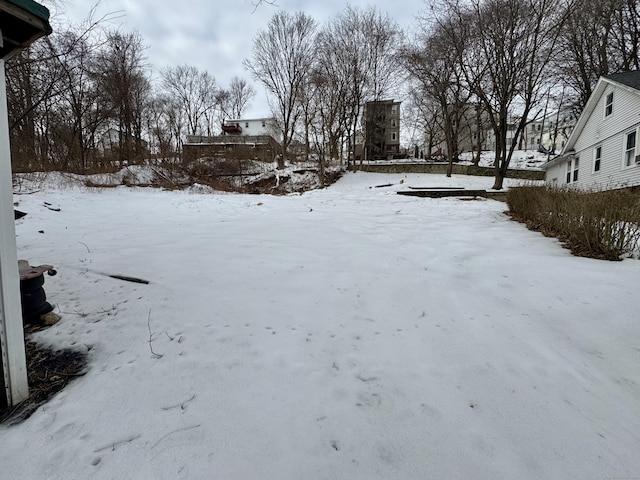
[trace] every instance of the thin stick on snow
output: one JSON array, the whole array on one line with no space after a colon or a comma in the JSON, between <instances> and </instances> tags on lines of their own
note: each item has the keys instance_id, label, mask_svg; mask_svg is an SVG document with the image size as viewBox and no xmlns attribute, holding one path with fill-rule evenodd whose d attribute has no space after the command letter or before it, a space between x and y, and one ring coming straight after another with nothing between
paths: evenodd
<instances>
[{"instance_id":1,"label":"thin stick on snow","mask_svg":"<svg viewBox=\"0 0 640 480\"><path fill-rule=\"evenodd\" d=\"M108 444L98 448L94 450L94 454L104 450L110 449L114 452L118 446L125 444L130 443L137 439L141 437L141 436L142 435L138 434L137 435L133 435L129 437L119 441L112 442Z\"/></svg>"},{"instance_id":2,"label":"thin stick on snow","mask_svg":"<svg viewBox=\"0 0 640 480\"><path fill-rule=\"evenodd\" d=\"M149 310L148 316L147 327L148 325L149 338L148 342L151 353L155 358L162 358L163 355L159 354L158 354L154 351L152 346L153 336L150 325L150 320L151 310Z\"/></svg>"},{"instance_id":3,"label":"thin stick on snow","mask_svg":"<svg viewBox=\"0 0 640 480\"><path fill-rule=\"evenodd\" d=\"M198 425L194 425L177 429L170 432L166 434L157 441L151 448L151 449L155 448L158 444L171 435L178 432L185 431L197 428L201 426L201 424L196 424Z\"/></svg>"},{"instance_id":4,"label":"thin stick on snow","mask_svg":"<svg viewBox=\"0 0 640 480\"><path fill-rule=\"evenodd\" d=\"M176 405L171 406L167 407L162 407L162 409L166 411L169 410L177 408L184 410L186 409L186 404L190 402L195 399L196 395L194 394L192 397L187 400Z\"/></svg>"}]
</instances>

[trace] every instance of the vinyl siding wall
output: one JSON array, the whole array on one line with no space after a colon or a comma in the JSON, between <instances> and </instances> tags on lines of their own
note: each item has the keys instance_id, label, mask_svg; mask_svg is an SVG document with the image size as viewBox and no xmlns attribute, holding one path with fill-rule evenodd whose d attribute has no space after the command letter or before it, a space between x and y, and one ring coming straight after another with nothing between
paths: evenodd
<instances>
[{"instance_id":1,"label":"vinyl siding wall","mask_svg":"<svg viewBox=\"0 0 640 480\"><path fill-rule=\"evenodd\" d=\"M624 156L626 136L630 131L636 130L636 155L640 154L640 92L634 92L609 84L605 90L587 121L580 135L576 140L574 149L579 160L578 181L569 185L589 189L612 189L630 186L640 185L640 166L633 161L631 167L624 167ZM546 179L550 185L556 177L558 186L566 185L567 161L565 160L547 169ZM605 118L605 105L607 97L613 91L613 112ZM598 146L602 146L599 172L594 171L595 150Z\"/></svg>"},{"instance_id":2,"label":"vinyl siding wall","mask_svg":"<svg viewBox=\"0 0 640 480\"><path fill-rule=\"evenodd\" d=\"M546 169L545 178L547 184L551 186L558 187L562 186L566 184L566 162L560 162Z\"/></svg>"}]
</instances>

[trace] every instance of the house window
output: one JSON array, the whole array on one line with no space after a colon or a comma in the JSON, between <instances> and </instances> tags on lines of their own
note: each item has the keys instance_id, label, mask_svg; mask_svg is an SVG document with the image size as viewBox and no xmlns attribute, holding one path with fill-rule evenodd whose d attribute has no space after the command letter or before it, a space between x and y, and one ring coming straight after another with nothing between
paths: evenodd
<instances>
[{"instance_id":1,"label":"house window","mask_svg":"<svg viewBox=\"0 0 640 480\"><path fill-rule=\"evenodd\" d=\"M392 132L391 134L391 138L394 142L397 138L397 136L396 132Z\"/></svg>"},{"instance_id":2,"label":"house window","mask_svg":"<svg viewBox=\"0 0 640 480\"><path fill-rule=\"evenodd\" d=\"M596 146L594 152L594 173L596 173L600 171L601 164L602 150L602 146Z\"/></svg>"},{"instance_id":3,"label":"house window","mask_svg":"<svg viewBox=\"0 0 640 480\"><path fill-rule=\"evenodd\" d=\"M249 122L245 122L245 128L249 128Z\"/></svg>"},{"instance_id":4,"label":"house window","mask_svg":"<svg viewBox=\"0 0 640 480\"><path fill-rule=\"evenodd\" d=\"M572 159L574 160L569 159L567 162L567 167L566 182L567 184L577 182L578 178L579 158Z\"/></svg>"},{"instance_id":5,"label":"house window","mask_svg":"<svg viewBox=\"0 0 640 480\"><path fill-rule=\"evenodd\" d=\"M636 138L636 131L628 132L625 137L625 142L624 165L625 167L629 167L635 163Z\"/></svg>"},{"instance_id":6,"label":"house window","mask_svg":"<svg viewBox=\"0 0 640 480\"><path fill-rule=\"evenodd\" d=\"M613 92L611 92L606 96L605 109L605 117L609 117L612 113L613 105Z\"/></svg>"},{"instance_id":7,"label":"house window","mask_svg":"<svg viewBox=\"0 0 640 480\"><path fill-rule=\"evenodd\" d=\"M265 128L266 127L266 123L264 119L262 122L262 127Z\"/></svg>"}]
</instances>

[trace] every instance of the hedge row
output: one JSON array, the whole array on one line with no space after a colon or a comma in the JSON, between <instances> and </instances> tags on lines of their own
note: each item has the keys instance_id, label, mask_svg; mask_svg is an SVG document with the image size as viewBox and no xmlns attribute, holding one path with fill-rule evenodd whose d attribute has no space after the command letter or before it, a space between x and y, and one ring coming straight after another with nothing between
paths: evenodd
<instances>
[{"instance_id":1,"label":"hedge row","mask_svg":"<svg viewBox=\"0 0 640 480\"><path fill-rule=\"evenodd\" d=\"M557 237L569 247L574 254L610 260L618 260L624 257L637 255L640 244L640 200L638 196L626 190L619 190L596 192L587 192L561 188L554 188L543 186L523 186L509 189L506 198L510 212L516 219L526 222L529 227L542 232L547 235Z\"/></svg>"}]
</instances>

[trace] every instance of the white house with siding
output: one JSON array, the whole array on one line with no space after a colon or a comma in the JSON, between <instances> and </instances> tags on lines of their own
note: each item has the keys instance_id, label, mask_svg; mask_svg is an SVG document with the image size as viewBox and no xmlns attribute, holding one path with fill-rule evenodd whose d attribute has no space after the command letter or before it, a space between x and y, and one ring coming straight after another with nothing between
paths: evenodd
<instances>
[{"instance_id":1,"label":"white house with siding","mask_svg":"<svg viewBox=\"0 0 640 480\"><path fill-rule=\"evenodd\" d=\"M542 166L546 173L546 180L549 185L574 187L583 189L606 190L640 185L640 70L601 77L565 146L560 155Z\"/></svg>"},{"instance_id":2,"label":"white house with siding","mask_svg":"<svg viewBox=\"0 0 640 480\"><path fill-rule=\"evenodd\" d=\"M229 135L252 136L259 136L268 135L279 141L281 136L276 120L273 118L258 118L256 119L232 119L224 121L222 125L223 133Z\"/></svg>"}]
</instances>

